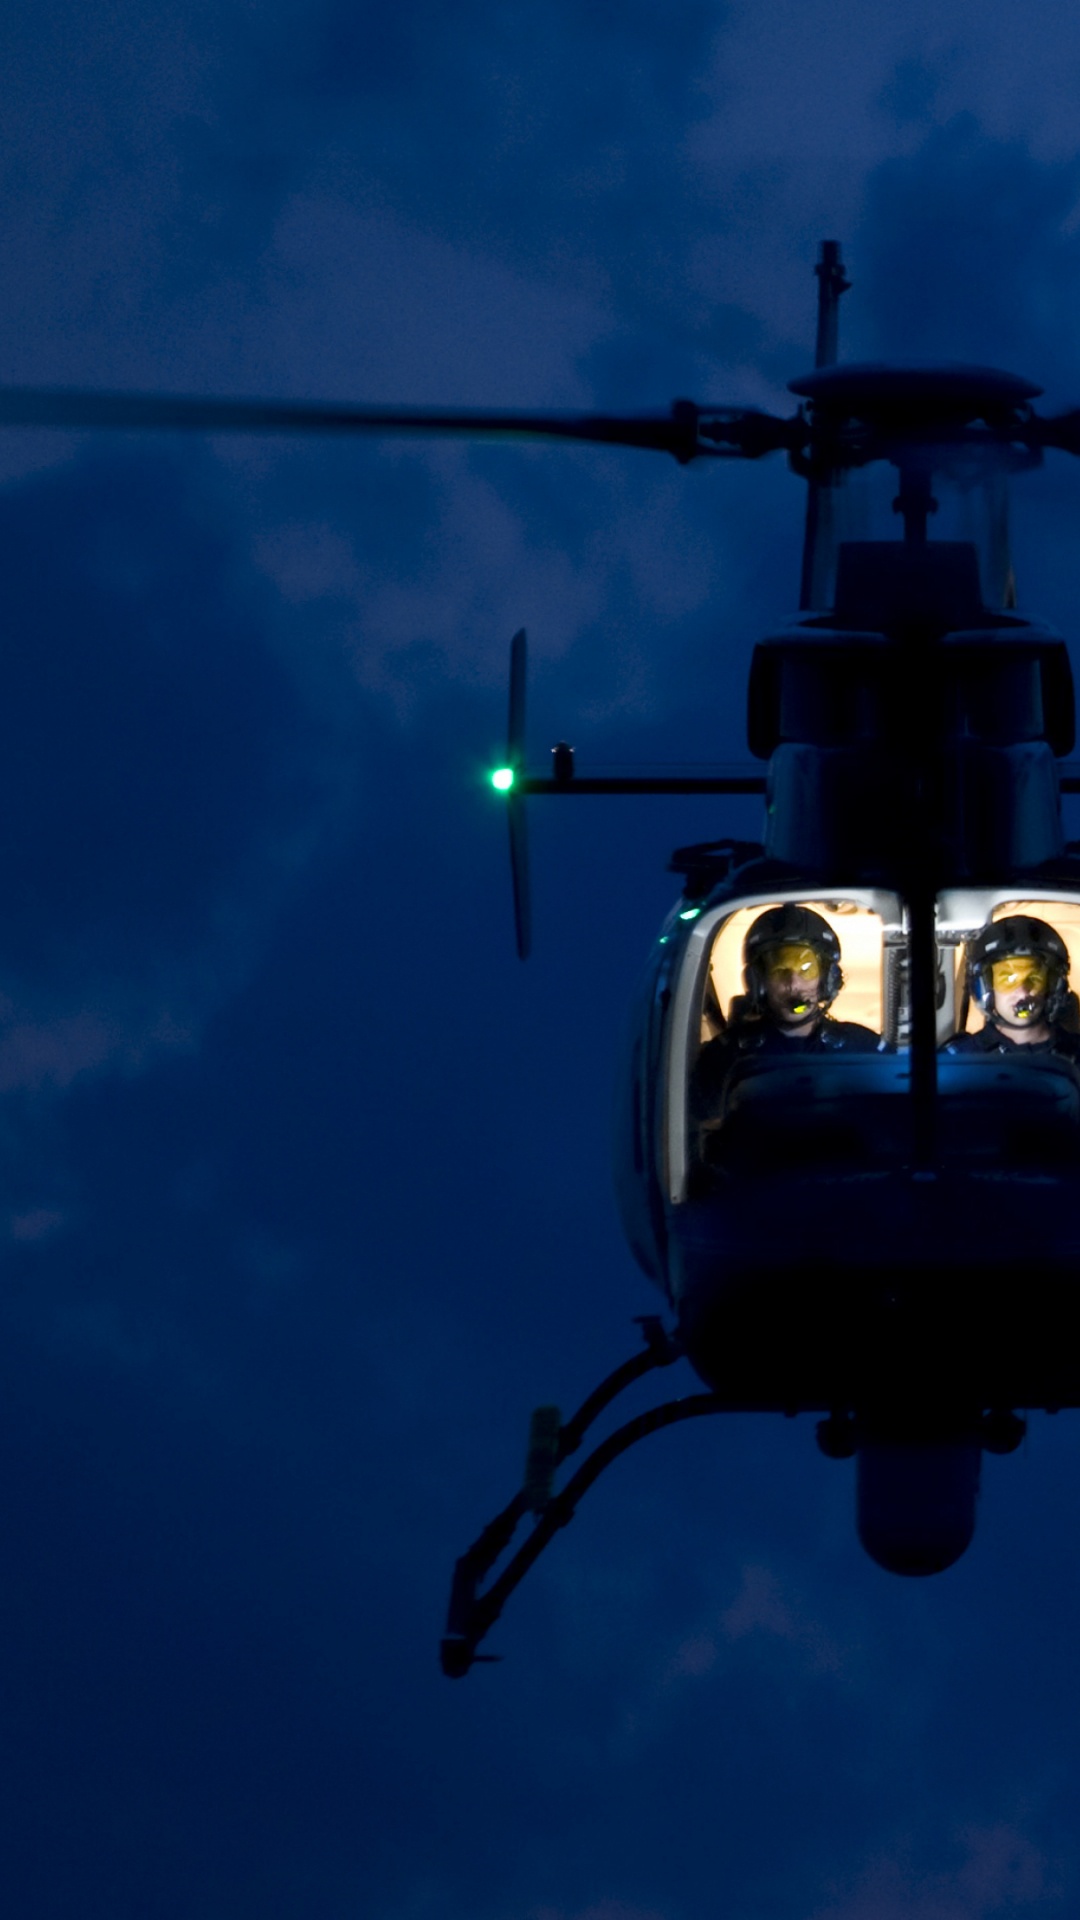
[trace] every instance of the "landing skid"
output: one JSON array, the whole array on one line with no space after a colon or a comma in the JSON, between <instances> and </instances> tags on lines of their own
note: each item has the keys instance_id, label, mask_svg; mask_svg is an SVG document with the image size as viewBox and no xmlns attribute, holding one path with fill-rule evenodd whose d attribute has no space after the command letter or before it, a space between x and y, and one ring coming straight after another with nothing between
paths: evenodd
<instances>
[{"instance_id":1,"label":"landing skid","mask_svg":"<svg viewBox=\"0 0 1080 1920\"><path fill-rule=\"evenodd\" d=\"M654 1315L639 1318L646 1349L614 1370L584 1402L572 1419L563 1424L556 1407L540 1407L532 1418L523 1487L456 1562L445 1634L441 1643L441 1668L448 1678L463 1678L473 1664L500 1657L476 1652L511 1595L557 1531L571 1520L579 1502L603 1471L626 1450L650 1434L681 1421L723 1411L723 1402L715 1393L696 1393L650 1409L624 1424L599 1444L559 1492L552 1491L557 1468L578 1449L587 1430L618 1395L650 1371L670 1365L682 1356L682 1347ZM533 1531L485 1591L477 1591L511 1541L518 1527L530 1512L536 1519Z\"/></svg>"}]
</instances>

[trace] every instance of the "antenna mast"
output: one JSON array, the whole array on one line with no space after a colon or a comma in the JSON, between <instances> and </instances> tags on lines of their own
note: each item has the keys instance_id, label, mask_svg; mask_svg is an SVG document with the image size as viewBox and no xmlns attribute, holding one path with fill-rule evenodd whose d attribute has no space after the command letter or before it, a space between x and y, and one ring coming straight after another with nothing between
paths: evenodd
<instances>
[{"instance_id":1,"label":"antenna mast","mask_svg":"<svg viewBox=\"0 0 1080 1920\"><path fill-rule=\"evenodd\" d=\"M840 477L824 471L820 477L809 479L800 592L800 610L818 610L825 604L833 555L834 513L834 492ZM818 302L814 370L835 364L838 356L838 326L840 297L851 285L840 257L841 250L839 241L827 240L821 243L819 260L814 270L818 283Z\"/></svg>"}]
</instances>

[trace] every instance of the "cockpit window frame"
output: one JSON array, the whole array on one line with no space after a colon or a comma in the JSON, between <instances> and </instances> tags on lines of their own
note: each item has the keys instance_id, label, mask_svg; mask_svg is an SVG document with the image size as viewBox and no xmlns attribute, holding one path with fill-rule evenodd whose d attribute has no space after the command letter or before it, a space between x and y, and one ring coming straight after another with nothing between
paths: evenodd
<instances>
[{"instance_id":1,"label":"cockpit window frame","mask_svg":"<svg viewBox=\"0 0 1080 1920\"><path fill-rule=\"evenodd\" d=\"M669 1203L679 1206L686 1201L692 1161L688 1104L691 1052L695 1057L700 1043L700 1017L706 974L718 928L740 910L779 904L839 900L877 914L884 927L900 927L906 934L907 916L903 900L896 890L870 886L804 885L798 888L778 888L733 896L704 909L690 931L681 956L671 1002L664 1086L663 1138L665 1143L665 1179Z\"/></svg>"}]
</instances>

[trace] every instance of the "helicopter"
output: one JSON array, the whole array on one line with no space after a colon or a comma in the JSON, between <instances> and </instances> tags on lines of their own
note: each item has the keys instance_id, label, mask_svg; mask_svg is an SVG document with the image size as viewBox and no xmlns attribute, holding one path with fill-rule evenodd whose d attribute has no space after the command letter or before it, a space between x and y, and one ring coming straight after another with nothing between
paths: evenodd
<instances>
[{"instance_id":1,"label":"helicopter","mask_svg":"<svg viewBox=\"0 0 1080 1920\"><path fill-rule=\"evenodd\" d=\"M563 439L665 452L680 462L783 457L808 487L798 613L755 646L748 683L747 739L753 767L708 776L601 778L580 774L568 742L556 743L548 775L529 774L525 752L526 635L512 640L507 758L491 777L507 808L518 954L531 949L526 802L600 794L759 795L765 808L761 842L720 839L675 849L671 863L682 890L655 939L631 1023L616 1114L616 1186L625 1239L669 1311L641 1318L643 1348L604 1380L569 1421L550 1405L532 1415L523 1486L456 1564L440 1660L448 1677L462 1678L513 1591L604 1469L636 1442L673 1423L719 1413L815 1414L822 1453L855 1460L857 1534L872 1558L895 1574L932 1575L955 1563L973 1539L983 1454L1015 1451L1030 1412L1080 1406L1080 1358L1071 1339L1080 1248L1080 1075L1055 1054L940 1051L973 1024L968 956L986 927L1027 914L1080 941L1080 850L1065 843L1060 796L1077 791L1072 672L1064 639L1018 609L1008 536L1008 482L1055 450L1080 454L1080 410L1040 416L1033 383L990 367L842 364L837 358L839 301L850 286L836 241L821 246L814 370L790 382L794 413L676 401L668 413L569 415L0 389L0 424L43 427L462 434ZM818 916L844 958L830 1000L876 1038L873 1051L748 1053L725 1088L722 1113L704 1125L694 1091L702 1052L744 1017L743 942L761 915L788 908ZM685 1360L703 1389L646 1409L604 1438L558 1491L554 1477L617 1397L650 1372ZM491 1578L530 1515L525 1541ZM1080 1029L1080 1008L1070 996L1063 1017Z\"/></svg>"},{"instance_id":2,"label":"helicopter","mask_svg":"<svg viewBox=\"0 0 1080 1920\"><path fill-rule=\"evenodd\" d=\"M523 1489L457 1564L442 1655L445 1672L460 1676L518 1581L610 1460L661 1426L718 1412L818 1413L817 1443L828 1458L856 1458L856 1529L869 1555L891 1573L928 1576L954 1564L973 1539L983 1454L1016 1451L1030 1410L1080 1405L1080 1375L1072 1345L1080 1188L1080 1081L1069 1059L1027 1050L941 1051L972 1025L969 958L985 929L1025 916L1080 936L1080 850L1064 844L1060 795L1074 791L1074 696L1067 646L1047 625L1019 614L1008 540L1007 482L1053 449L1080 452L1080 413L1039 418L1034 384L991 368L838 365L838 304L849 283L835 241L821 246L815 370L789 384L803 404L792 421L709 420L705 429L752 459L780 448L808 486L799 614L755 647L748 685L747 744L768 774L689 781L576 781L572 749L558 743L549 779L529 778L523 766L525 635L512 648L508 762L495 778L508 798L518 952L530 939L524 799L531 794L583 791L761 793L766 803L762 842L717 841L675 850L683 892L658 935L633 1017L618 1104L615 1180L625 1235L641 1267L664 1291L675 1325L644 1319L645 1351L609 1377L568 1423L544 1408L533 1417ZM880 1039L875 1051L812 1051L786 1046L733 1056L719 1125L703 1126L696 1086L703 1056L746 1017L748 933L784 909L825 922L844 961L829 1002ZM600 1444L558 1493L553 1476L612 1398L647 1371L685 1357L706 1389L647 1410ZM480 1587L530 1511L536 1524L524 1544L483 1593ZM1061 1010L1076 1031L1080 1010L1072 995ZM1034 1259L1029 1211L1041 1222Z\"/></svg>"}]
</instances>

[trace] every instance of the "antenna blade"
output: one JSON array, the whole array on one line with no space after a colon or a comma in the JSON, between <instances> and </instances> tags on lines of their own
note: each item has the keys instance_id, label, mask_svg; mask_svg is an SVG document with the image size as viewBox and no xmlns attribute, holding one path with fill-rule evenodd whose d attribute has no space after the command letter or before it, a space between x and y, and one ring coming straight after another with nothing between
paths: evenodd
<instances>
[{"instance_id":1,"label":"antenna blade","mask_svg":"<svg viewBox=\"0 0 1080 1920\"><path fill-rule=\"evenodd\" d=\"M834 490L842 475L826 471L809 477L804 536L799 604L801 610L819 610L826 605L834 556L835 535ZM815 369L835 364L838 356L839 299L850 286L841 258L839 241L826 240L821 243L819 260L814 270L818 283L818 303L815 357Z\"/></svg>"},{"instance_id":2,"label":"antenna blade","mask_svg":"<svg viewBox=\"0 0 1080 1920\"><path fill-rule=\"evenodd\" d=\"M516 633L511 642L507 764L512 768L516 779L522 773L524 759L526 712L527 648L527 631L523 628Z\"/></svg>"},{"instance_id":3,"label":"antenna blade","mask_svg":"<svg viewBox=\"0 0 1080 1920\"><path fill-rule=\"evenodd\" d=\"M1032 446L1052 448L1074 454L1080 454L1080 409L1073 409L1055 416L1031 416L1021 436Z\"/></svg>"},{"instance_id":4,"label":"antenna blade","mask_svg":"<svg viewBox=\"0 0 1080 1920\"><path fill-rule=\"evenodd\" d=\"M524 797L511 793L508 797L508 814L516 941L518 955L521 960L527 960L531 950L531 907L527 821Z\"/></svg>"}]
</instances>

